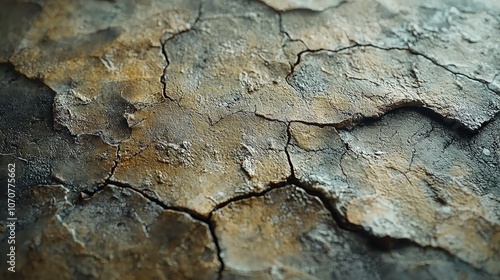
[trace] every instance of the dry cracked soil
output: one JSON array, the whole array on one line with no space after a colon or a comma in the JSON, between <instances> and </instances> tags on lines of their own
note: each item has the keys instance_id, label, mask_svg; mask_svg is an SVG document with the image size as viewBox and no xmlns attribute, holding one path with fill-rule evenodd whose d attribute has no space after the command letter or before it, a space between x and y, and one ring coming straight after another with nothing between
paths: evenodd
<instances>
[{"instance_id":1,"label":"dry cracked soil","mask_svg":"<svg viewBox=\"0 0 500 280\"><path fill-rule=\"evenodd\" d=\"M0 4L0 264L0 279L414 279L500 279L500 1L488 0L167 0L2 0Z\"/></svg>"}]
</instances>

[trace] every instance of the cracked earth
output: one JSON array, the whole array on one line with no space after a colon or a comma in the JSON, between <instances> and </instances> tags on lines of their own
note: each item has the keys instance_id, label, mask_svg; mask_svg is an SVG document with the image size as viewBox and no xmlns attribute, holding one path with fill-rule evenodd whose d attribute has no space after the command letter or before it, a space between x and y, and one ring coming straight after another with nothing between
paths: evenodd
<instances>
[{"instance_id":1,"label":"cracked earth","mask_svg":"<svg viewBox=\"0 0 500 280\"><path fill-rule=\"evenodd\" d=\"M0 146L1 169L15 162L17 186L16 273L6 270L8 247L6 176L1 175L0 279L500 279L500 1L302 0L212 0L132 0L120 1L4 0L0 5Z\"/></svg>"}]
</instances>

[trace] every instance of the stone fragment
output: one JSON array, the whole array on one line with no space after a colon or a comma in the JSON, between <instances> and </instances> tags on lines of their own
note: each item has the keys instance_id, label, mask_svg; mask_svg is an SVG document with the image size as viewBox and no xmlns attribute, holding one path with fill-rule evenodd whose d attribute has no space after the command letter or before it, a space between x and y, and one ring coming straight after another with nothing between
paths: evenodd
<instances>
[{"instance_id":1,"label":"stone fragment","mask_svg":"<svg viewBox=\"0 0 500 280\"><path fill-rule=\"evenodd\" d=\"M280 120L284 119L283 103L295 101L289 99L291 89L284 79L290 70L290 65L281 47L285 41L285 36L280 30L278 13L255 1L212 1L203 7L200 19L190 31L178 35L166 42L164 48L169 64L163 76L167 97L177 101L183 107L192 109L209 117L215 121L237 111L262 112L262 106L274 106L277 113L281 115Z\"/></svg>"},{"instance_id":2,"label":"stone fragment","mask_svg":"<svg viewBox=\"0 0 500 280\"><path fill-rule=\"evenodd\" d=\"M107 178L116 158L116 148L104 143L100 137L93 135L82 135L78 137L72 137L66 130L58 131L54 130L54 121L52 115L52 105L54 98L54 93L44 85L33 81L17 73L8 65L0 65L0 72L2 76L0 91L0 110L2 114L0 121L0 141L4 144L0 145L0 156L9 155L13 157L8 161L18 164L17 173L17 187L22 189L37 184L63 183L77 190L84 190L91 189L103 184Z\"/></svg>"},{"instance_id":3,"label":"stone fragment","mask_svg":"<svg viewBox=\"0 0 500 280\"><path fill-rule=\"evenodd\" d=\"M91 100L81 95L74 90L70 90L67 95L56 95L54 102L54 107L55 123L58 125L68 129L72 135L76 135L90 133L101 136L106 143L116 144L130 137L130 132L126 119L122 116L136 110L135 107L124 99L120 93L113 91L107 94L100 95Z\"/></svg>"},{"instance_id":4,"label":"stone fragment","mask_svg":"<svg viewBox=\"0 0 500 280\"><path fill-rule=\"evenodd\" d=\"M249 113L236 113L211 124L208 119L190 110L184 109L173 103L169 102L138 111L133 116L138 125L133 125L131 139L120 144L119 163L111 179L150 193L168 205L186 207L206 216L217 204L228 200L232 197L265 189L269 184L284 181L290 174L285 148L287 140L286 125L279 122L271 122Z\"/></svg>"},{"instance_id":5,"label":"stone fragment","mask_svg":"<svg viewBox=\"0 0 500 280\"><path fill-rule=\"evenodd\" d=\"M293 274L301 271L305 272L300 279L328 278L334 267L330 265L335 262L325 256L332 257L336 255L335 248L339 241L335 237L334 224L329 214L318 199L309 196L303 191L295 187L290 187L271 191L262 197L255 197L231 203L225 207L215 211L212 217L215 227L215 233L219 240L225 265L225 269L228 274L249 274L253 272L262 273L275 267L276 272Z\"/></svg>"},{"instance_id":6,"label":"stone fragment","mask_svg":"<svg viewBox=\"0 0 500 280\"><path fill-rule=\"evenodd\" d=\"M360 47L337 52L323 52L307 53L302 56L299 64L295 66L293 73L287 78L290 84L307 104L309 109L321 123L350 124L363 119L377 117L395 108L406 106L423 106L431 109L447 119L454 120L472 130L478 129L482 124L491 120L500 110L500 96L489 90L486 86L479 82L455 75L436 65L427 59L401 50L386 50L370 47Z\"/></svg>"},{"instance_id":7,"label":"stone fragment","mask_svg":"<svg viewBox=\"0 0 500 280\"><path fill-rule=\"evenodd\" d=\"M37 186L28 190L24 196L30 204L26 205L22 214L16 238L19 242L16 253L16 274L2 269L2 279L53 279L56 274L58 278L73 279L143 279L217 279L220 266L217 256L217 250L207 225L190 217L185 213L169 210L164 210L134 191L113 186L109 186L89 199L78 204L71 204L66 197L67 191L61 186ZM3 252L8 245L3 238L0 246ZM4 263L5 254L1 256Z\"/></svg>"}]
</instances>

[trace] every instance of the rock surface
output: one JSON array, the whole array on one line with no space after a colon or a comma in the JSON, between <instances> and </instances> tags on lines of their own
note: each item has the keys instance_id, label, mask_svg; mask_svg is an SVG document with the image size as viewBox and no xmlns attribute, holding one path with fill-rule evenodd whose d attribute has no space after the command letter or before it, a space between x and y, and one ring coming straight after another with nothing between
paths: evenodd
<instances>
[{"instance_id":1,"label":"rock surface","mask_svg":"<svg viewBox=\"0 0 500 280\"><path fill-rule=\"evenodd\" d=\"M289 149L295 176L302 182L319 191L335 203L337 209L347 222L359 226L379 237L389 236L399 239L409 239L421 245L442 248L480 267L484 267L495 273L499 272L496 264L500 259L498 184L499 165L498 154L486 165L487 155L477 155L470 144L477 136L468 141L461 139L458 133L449 131L442 125L415 111L400 110L385 116L379 121L366 126L359 126L350 131L341 131L339 135L334 128L324 128L301 124L292 124L291 131L293 139ZM484 131L492 130L499 132L496 122L487 126ZM498 145L498 133L496 141L491 144Z\"/></svg>"},{"instance_id":2,"label":"rock surface","mask_svg":"<svg viewBox=\"0 0 500 280\"><path fill-rule=\"evenodd\" d=\"M8 176L0 175L0 279L12 279L110 279L500 279L500 53L500 5L493 1L425 1L375 0L324 1L136 0L117 1L83 0L7 0L0 3L0 36L6 40L0 47L0 170L7 175L7 164L15 164L16 273L7 270L10 231L8 216Z\"/></svg>"},{"instance_id":3,"label":"rock surface","mask_svg":"<svg viewBox=\"0 0 500 280\"><path fill-rule=\"evenodd\" d=\"M169 278L182 279L194 278L199 279L217 279L220 263L217 256L217 250L207 225L194 219L185 213L163 209L134 191L109 185L89 199L74 205L69 202L67 196L68 191L61 185L45 186L41 185L30 188L25 195L29 199L25 201L30 207L18 215L28 218L18 225L23 229L18 232L17 238L22 241L18 247L17 266L18 272L17 279L51 279L56 271L59 279L165 279ZM1 272L7 277L12 276L5 272Z\"/></svg>"},{"instance_id":4,"label":"rock surface","mask_svg":"<svg viewBox=\"0 0 500 280\"><path fill-rule=\"evenodd\" d=\"M290 174L285 148L287 141L286 125L278 122L270 122L249 113L236 113L211 125L208 119L193 111L184 109L173 103L146 108L128 116L132 127L132 135L130 140L122 142L118 156L118 163L111 179L124 184L129 184L149 193L168 205L188 208L207 216L215 206L238 195L261 191L271 183L277 183L285 180Z\"/></svg>"},{"instance_id":5,"label":"rock surface","mask_svg":"<svg viewBox=\"0 0 500 280\"><path fill-rule=\"evenodd\" d=\"M420 1L416 0L404 1L380 0L365 1L361 0L350 0L334 9L329 9L320 14L293 12L283 14L283 30L294 40L300 40L311 50L325 49L335 51L358 45L371 45L383 48L403 48L424 57L445 69L451 72L488 83L492 82L498 74L500 66L499 61L500 51L498 47L500 39L497 35L500 5L497 1L482 0L470 1L456 1L452 0L438 1Z\"/></svg>"},{"instance_id":6,"label":"rock surface","mask_svg":"<svg viewBox=\"0 0 500 280\"><path fill-rule=\"evenodd\" d=\"M412 246L403 246L388 252L376 251L363 237L340 228L334 221L331 215L319 199L294 186L287 186L269 192L264 195L234 202L214 212L215 234L218 236L225 268L224 279L400 279L401 275L413 279L417 279L426 273L433 274L451 267L460 268L445 276L451 279L459 276L473 279L487 276L480 273L452 258L443 258L444 254L436 250L426 250ZM399 253L406 257L404 263L397 260Z\"/></svg>"}]
</instances>

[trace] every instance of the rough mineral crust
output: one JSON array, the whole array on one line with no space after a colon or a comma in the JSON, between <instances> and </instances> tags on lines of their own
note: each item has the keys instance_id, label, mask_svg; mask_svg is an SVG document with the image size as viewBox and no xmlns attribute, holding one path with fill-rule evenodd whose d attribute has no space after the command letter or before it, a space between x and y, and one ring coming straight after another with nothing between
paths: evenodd
<instances>
[{"instance_id":1,"label":"rough mineral crust","mask_svg":"<svg viewBox=\"0 0 500 280\"><path fill-rule=\"evenodd\" d=\"M260 197L255 197L231 203L215 212L212 218L216 225L214 233L218 236L225 268L223 279L402 279L419 279L419 277L452 279L459 276L471 279L485 277L470 267L457 260L443 258L444 253L434 250L427 250L410 246L404 246L387 253L374 250L366 240L360 236L339 228L328 211L319 199L294 186L273 190ZM405 256L404 263L396 260L401 253ZM446 271L452 267L457 267L457 271ZM438 275L440 271L445 273Z\"/></svg>"},{"instance_id":2,"label":"rough mineral crust","mask_svg":"<svg viewBox=\"0 0 500 280\"><path fill-rule=\"evenodd\" d=\"M162 100L162 86L158 81L166 62L161 49L161 40L179 32L189 29L197 17L200 3L196 1L137 1L133 0L121 1L69 1L51 0L45 3L39 16L33 23L14 53L9 59L19 71L31 78L40 78L57 93L55 108L56 112L55 117L74 134L87 133L102 133L108 141L126 140L127 136L114 131L120 124L120 114L127 102L138 105L149 104Z\"/></svg>"},{"instance_id":3,"label":"rough mineral crust","mask_svg":"<svg viewBox=\"0 0 500 280\"><path fill-rule=\"evenodd\" d=\"M294 40L299 40L312 50L326 49L334 51L358 45L371 45L387 48L405 48L423 56L446 69L490 84L499 73L500 65L500 36L497 35L499 27L500 3L496 1L482 0L468 1L464 0L426 1L413 0L405 1L379 0L351 0L333 9L329 9L321 13L303 13L299 11L293 11L282 15L283 30Z\"/></svg>"},{"instance_id":4,"label":"rough mineral crust","mask_svg":"<svg viewBox=\"0 0 500 280\"><path fill-rule=\"evenodd\" d=\"M32 185L56 182L70 185L76 190L89 190L104 182L113 166L116 155L116 147L108 145L97 135L83 135L76 137L72 137L64 130L55 130L52 114L52 108L54 101L54 93L47 87L14 72L10 66L4 64L0 66L1 83L0 93L1 97L0 108L2 115L0 119L0 140L2 144L2 157L9 157L11 161L17 159L17 176L20 183L16 187L23 188Z\"/></svg>"},{"instance_id":5,"label":"rough mineral crust","mask_svg":"<svg viewBox=\"0 0 500 280\"><path fill-rule=\"evenodd\" d=\"M86 0L5 0L0 3L0 179L0 279L84 279L500 279L500 2L483 0L408 1L398 0L301 1L233 0L134 0L116 1ZM8 164L15 164L16 274L7 271L10 229L7 225Z\"/></svg>"},{"instance_id":6,"label":"rough mineral crust","mask_svg":"<svg viewBox=\"0 0 500 280\"><path fill-rule=\"evenodd\" d=\"M18 215L25 217L19 224L21 230L17 230L18 249L16 274L2 270L2 279L70 279L216 279L221 265L218 259L216 246L206 224L196 220L185 213L163 209L134 191L109 185L90 199L74 204L68 201L68 191L61 185L41 185L30 188L25 195L28 206ZM7 243L3 243L1 248L6 250Z\"/></svg>"},{"instance_id":7,"label":"rough mineral crust","mask_svg":"<svg viewBox=\"0 0 500 280\"><path fill-rule=\"evenodd\" d=\"M170 103L145 109L128 116L132 132L132 139L122 142L118 156L119 162L111 179L126 184L133 185L168 205L188 208L207 216L215 206L233 197L251 192L257 192L267 187L269 183L283 182L290 174L285 148L287 141L286 125L278 122L272 122L248 113L237 113L226 117L215 123L210 123L207 118L193 111L184 109L174 103Z\"/></svg>"},{"instance_id":8,"label":"rough mineral crust","mask_svg":"<svg viewBox=\"0 0 500 280\"><path fill-rule=\"evenodd\" d=\"M323 122L340 124L366 118L379 116L391 109L403 106L416 105L430 108L445 118L457 121L470 129L476 129L489 120L500 111L500 96L489 90L484 84L447 71L421 56L416 56L407 51L397 50L388 50L369 47L360 47L337 52L321 52L309 53L302 55L300 63L296 65L294 71L287 79L292 87L301 95L301 99L307 102L310 111ZM396 63L387 64L388 60Z\"/></svg>"},{"instance_id":9,"label":"rough mineral crust","mask_svg":"<svg viewBox=\"0 0 500 280\"><path fill-rule=\"evenodd\" d=\"M485 143L476 136L464 140L458 133L450 131L441 124L413 111L402 110L386 116L370 125L356 127L351 131L341 131L340 136L334 128L293 123L290 128L292 137L289 150L295 176L311 188L324 193L325 197L335 202L337 209L348 223L359 226L379 237L389 236L400 239L409 239L421 245L442 248L478 267L482 267L495 274L499 273L497 264L500 260L500 229L498 175L500 171L498 125L496 121L484 128L484 133L490 130L497 133ZM471 145L480 141L482 150L488 151L494 146L495 153L478 154L476 147Z\"/></svg>"},{"instance_id":10,"label":"rough mineral crust","mask_svg":"<svg viewBox=\"0 0 500 280\"><path fill-rule=\"evenodd\" d=\"M455 120L470 129L477 129L500 111L500 97L488 88L488 84L453 72L425 56L414 53L411 48L405 48L401 42L384 48L372 46L363 47L346 45L350 49L331 47L331 51L314 52L303 49L291 65L288 53L290 48L298 49L296 45L286 44L286 34L280 28L280 17L273 12L259 8L240 17L232 17L228 14L218 14L208 9L204 10L192 30L181 34L166 42L165 49L169 64L163 77L166 87L166 95L184 107L192 108L216 120L230 113L240 111L253 111L270 118L284 121L293 120L343 126L367 117L377 117L397 107L412 105L428 107L446 118ZM267 34L266 38L258 37L263 33ZM483 60L491 58L484 55ZM299 26L308 26L304 22ZM320 46L325 50L329 46ZM240 9L234 8L236 14Z\"/></svg>"}]
</instances>

